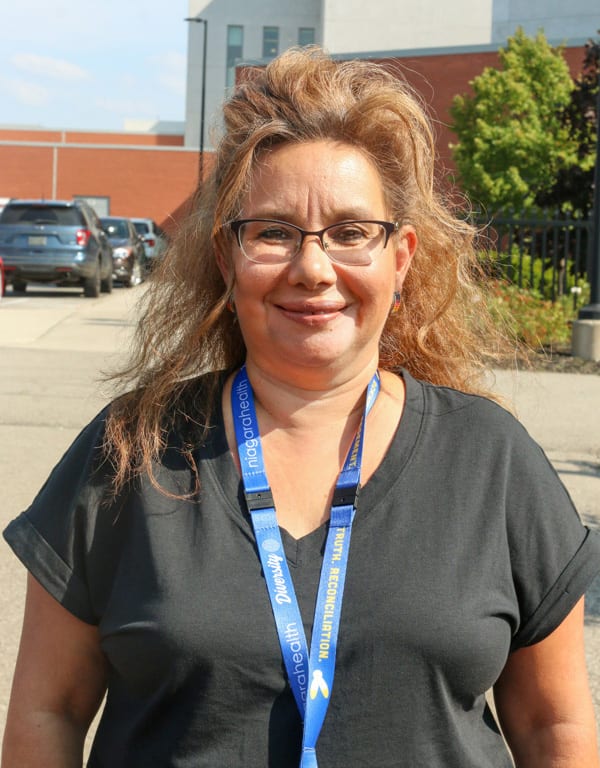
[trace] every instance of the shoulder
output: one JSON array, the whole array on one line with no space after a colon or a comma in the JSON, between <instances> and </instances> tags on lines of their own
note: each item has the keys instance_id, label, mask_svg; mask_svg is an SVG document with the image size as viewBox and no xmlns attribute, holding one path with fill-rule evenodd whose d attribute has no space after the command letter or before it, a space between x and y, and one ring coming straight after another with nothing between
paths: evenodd
<instances>
[{"instance_id":1,"label":"shoulder","mask_svg":"<svg viewBox=\"0 0 600 768\"><path fill-rule=\"evenodd\" d=\"M428 420L446 425L451 424L478 431L492 428L506 434L526 435L525 429L507 409L491 399L481 395L467 393L451 387L438 385L413 378L407 371L401 371L406 387L406 407L419 413Z\"/></svg>"},{"instance_id":2,"label":"shoulder","mask_svg":"<svg viewBox=\"0 0 600 768\"><path fill-rule=\"evenodd\" d=\"M440 386L417 380L403 373L407 388L406 408L417 425L418 436L416 443L421 451L432 457L452 473L461 462L473 472L492 474L497 482L502 479L514 489L526 487L534 488L547 483L553 488L558 480L557 473L542 448L531 436L514 415L497 403L483 396L466 393L446 386Z\"/></svg>"}]
</instances>

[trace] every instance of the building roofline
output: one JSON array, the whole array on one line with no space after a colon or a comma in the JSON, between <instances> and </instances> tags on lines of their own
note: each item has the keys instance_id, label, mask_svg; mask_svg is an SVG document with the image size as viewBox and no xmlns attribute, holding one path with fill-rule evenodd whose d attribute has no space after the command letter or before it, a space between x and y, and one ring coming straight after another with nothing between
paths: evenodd
<instances>
[{"instance_id":1,"label":"building roofline","mask_svg":"<svg viewBox=\"0 0 600 768\"><path fill-rule=\"evenodd\" d=\"M148 144L150 145L137 144L133 145L127 144L76 143L65 142L45 141L11 140L0 140L0 146L38 147L57 148L62 150L75 149L91 149L132 151L130 150L159 152L163 151L168 152L187 152L198 153L198 147L194 147ZM206 152L212 150L205 148Z\"/></svg>"},{"instance_id":2,"label":"building roofline","mask_svg":"<svg viewBox=\"0 0 600 768\"><path fill-rule=\"evenodd\" d=\"M0 131L22 131L54 133L108 135L131 136L132 138L136 136L148 136L152 137L161 136L171 138L175 136L179 137L184 135L184 121L163 121L168 122L178 123L178 130L172 132L156 129L140 130L120 129L102 129L67 127L55 127L37 124L4 123L0 123Z\"/></svg>"},{"instance_id":3,"label":"building roofline","mask_svg":"<svg viewBox=\"0 0 600 768\"><path fill-rule=\"evenodd\" d=\"M356 51L340 53L330 53L331 58L335 60L364 59L411 58L451 55L486 53L495 53L506 45L506 41L501 43L492 43L472 45L406 49L391 49L371 51ZM579 38L548 40L549 44L553 47L563 46L569 48L583 47L591 39L587 38ZM273 59L269 58L261 58L257 59L242 59L235 67L260 66L265 66Z\"/></svg>"},{"instance_id":4,"label":"building roofline","mask_svg":"<svg viewBox=\"0 0 600 768\"><path fill-rule=\"evenodd\" d=\"M413 49L401 49L377 51L354 52L331 54L332 58L342 60L350 58L406 58L429 57L443 55L452 55L486 53L496 52L505 46L505 43L495 43L460 46L451 46ZM572 38L574 39L548 40L549 45L556 47L563 46L569 48L584 47L590 38Z\"/></svg>"}]
</instances>

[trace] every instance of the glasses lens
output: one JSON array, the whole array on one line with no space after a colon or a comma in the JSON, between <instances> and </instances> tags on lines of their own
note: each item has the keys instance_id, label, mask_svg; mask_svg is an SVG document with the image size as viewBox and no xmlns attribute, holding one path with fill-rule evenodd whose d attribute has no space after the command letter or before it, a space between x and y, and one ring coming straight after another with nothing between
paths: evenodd
<instances>
[{"instance_id":1,"label":"glasses lens","mask_svg":"<svg viewBox=\"0 0 600 768\"><path fill-rule=\"evenodd\" d=\"M283 223L274 221L249 221L240 227L239 236L241 247L246 257L254 262L271 264L288 262L293 259L298 250L301 237L300 232L294 228Z\"/></svg>"},{"instance_id":2,"label":"glasses lens","mask_svg":"<svg viewBox=\"0 0 600 768\"><path fill-rule=\"evenodd\" d=\"M383 250L386 239L386 230L380 223L355 221L344 223L327 228L323 237L325 248L330 257L337 262L352 265L368 265Z\"/></svg>"}]
</instances>

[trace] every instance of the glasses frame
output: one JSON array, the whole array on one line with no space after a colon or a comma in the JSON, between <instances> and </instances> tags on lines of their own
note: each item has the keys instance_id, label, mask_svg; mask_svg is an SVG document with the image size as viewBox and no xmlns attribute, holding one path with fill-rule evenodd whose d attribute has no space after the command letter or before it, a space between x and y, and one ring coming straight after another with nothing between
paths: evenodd
<instances>
[{"instance_id":1,"label":"glasses frame","mask_svg":"<svg viewBox=\"0 0 600 768\"><path fill-rule=\"evenodd\" d=\"M323 240L325 233L329 230L347 224L378 224L384 229L385 235L382 251L386 248L391 235L399 231L399 223L370 219L348 220L337 222L315 231L306 230L294 224L282 220L259 218L248 218L230 221L227 224L235 236L239 247L245 258L254 263L267 264L271 262L264 262L256 261L248 256L244 250L241 240L241 228L246 224L257 222L279 224L293 229L300 233L300 240L295 251L289 259L271 263L276 264L290 263L302 249L304 241L307 236L316 236L319 240L322 249L331 261L347 266L351 265L337 259L330 254Z\"/></svg>"}]
</instances>

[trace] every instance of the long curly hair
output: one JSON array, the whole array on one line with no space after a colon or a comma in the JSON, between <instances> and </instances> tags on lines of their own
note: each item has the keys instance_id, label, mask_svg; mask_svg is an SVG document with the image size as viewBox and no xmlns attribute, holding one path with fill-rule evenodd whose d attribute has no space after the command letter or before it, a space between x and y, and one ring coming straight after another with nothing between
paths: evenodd
<instances>
[{"instance_id":1,"label":"long curly hair","mask_svg":"<svg viewBox=\"0 0 600 768\"><path fill-rule=\"evenodd\" d=\"M114 466L115 488L137 473L148 472L153 478L152 465L164 449L168 430L189 423L206 431L220 382L217 376L210 390L195 398L189 382L203 372L235 369L245 361L245 344L234 317L226 307L233 286L225 282L217 264L217 254L229 260L233 242L230 230L222 225L235 218L248 191L251 173L262 152L276 144L330 139L360 148L379 170L391 219L414 225L418 238L418 246L404 284L401 310L389 318L380 341L380 366L391 371L404 366L415 378L489 396L483 381L485 363L503 344L489 319L482 295L484 285L473 243L475 234L464 213L458 216L436 187L435 142L432 126L420 101L399 73L392 73L380 64L362 61L336 61L317 48L289 50L264 67L251 70L223 105L224 133L218 145L211 173L198 188L189 217L182 225L143 295L132 355L126 368L114 376L126 393L113 403L107 419L106 447ZM182 436L182 448L191 457L192 442Z\"/></svg>"}]
</instances>

